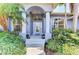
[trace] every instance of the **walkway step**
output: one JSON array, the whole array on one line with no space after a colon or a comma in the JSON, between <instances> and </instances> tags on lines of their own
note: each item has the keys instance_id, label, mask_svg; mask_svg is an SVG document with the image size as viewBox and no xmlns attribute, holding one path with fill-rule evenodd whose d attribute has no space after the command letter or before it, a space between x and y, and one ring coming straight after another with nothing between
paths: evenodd
<instances>
[{"instance_id":1,"label":"walkway step","mask_svg":"<svg viewBox=\"0 0 79 59\"><path fill-rule=\"evenodd\" d=\"M41 44L27 44L27 47L43 47L43 45Z\"/></svg>"},{"instance_id":2,"label":"walkway step","mask_svg":"<svg viewBox=\"0 0 79 59\"><path fill-rule=\"evenodd\" d=\"M45 42L45 39L26 39L26 46L33 47L35 46L36 47L44 46Z\"/></svg>"}]
</instances>

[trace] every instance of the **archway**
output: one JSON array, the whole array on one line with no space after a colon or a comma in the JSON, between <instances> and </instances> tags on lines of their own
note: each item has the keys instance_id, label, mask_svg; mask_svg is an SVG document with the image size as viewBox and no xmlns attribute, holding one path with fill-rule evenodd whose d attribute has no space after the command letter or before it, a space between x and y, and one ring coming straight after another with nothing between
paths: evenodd
<instances>
[{"instance_id":1,"label":"archway","mask_svg":"<svg viewBox=\"0 0 79 59\"><path fill-rule=\"evenodd\" d=\"M28 28L27 32L31 35L42 35L40 34L44 33L45 29L44 31L44 21L45 13L44 15L45 12L41 7L37 6L34 6L30 7L27 11L27 16L28 14L27 19L28 20L27 23L28 21L27 30Z\"/></svg>"}]
</instances>

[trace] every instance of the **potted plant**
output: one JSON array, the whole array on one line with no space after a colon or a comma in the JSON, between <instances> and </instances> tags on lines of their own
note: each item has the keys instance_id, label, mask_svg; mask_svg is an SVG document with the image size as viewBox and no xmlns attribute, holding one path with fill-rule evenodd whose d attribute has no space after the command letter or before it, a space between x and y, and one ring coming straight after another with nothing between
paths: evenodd
<instances>
[{"instance_id":1,"label":"potted plant","mask_svg":"<svg viewBox=\"0 0 79 59\"><path fill-rule=\"evenodd\" d=\"M29 39L30 39L30 35L28 34L26 34L26 38Z\"/></svg>"},{"instance_id":2,"label":"potted plant","mask_svg":"<svg viewBox=\"0 0 79 59\"><path fill-rule=\"evenodd\" d=\"M45 39L45 34L42 34L42 39Z\"/></svg>"}]
</instances>

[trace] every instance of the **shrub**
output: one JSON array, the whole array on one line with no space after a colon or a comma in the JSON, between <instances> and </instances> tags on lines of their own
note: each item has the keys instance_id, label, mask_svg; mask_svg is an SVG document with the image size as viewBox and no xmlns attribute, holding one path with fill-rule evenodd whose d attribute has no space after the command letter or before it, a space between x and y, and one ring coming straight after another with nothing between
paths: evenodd
<instances>
[{"instance_id":1,"label":"shrub","mask_svg":"<svg viewBox=\"0 0 79 59\"><path fill-rule=\"evenodd\" d=\"M76 33L79 37L79 29Z\"/></svg>"},{"instance_id":2,"label":"shrub","mask_svg":"<svg viewBox=\"0 0 79 59\"><path fill-rule=\"evenodd\" d=\"M53 51L55 51L61 53L69 55L68 54L70 55L75 54L79 54L79 46L78 48L79 44L79 38L77 34L75 33L72 32L74 31L67 29L61 29L55 28L57 29L53 29L52 34L53 32L53 38L50 40L48 42L47 48Z\"/></svg>"},{"instance_id":3,"label":"shrub","mask_svg":"<svg viewBox=\"0 0 79 59\"><path fill-rule=\"evenodd\" d=\"M62 52L62 45L60 45L60 44L55 41L57 40L49 40L47 46L47 48L54 52Z\"/></svg>"},{"instance_id":4,"label":"shrub","mask_svg":"<svg viewBox=\"0 0 79 59\"><path fill-rule=\"evenodd\" d=\"M47 47L49 48L47 49L53 50L51 51L57 52L57 42L56 44L55 40L49 40L48 43Z\"/></svg>"},{"instance_id":5,"label":"shrub","mask_svg":"<svg viewBox=\"0 0 79 59\"><path fill-rule=\"evenodd\" d=\"M23 41L20 37L20 36L17 35L17 36L13 34L11 34L7 32L0 32L0 54L3 55L9 55L7 54L14 55L19 55L26 54L26 47Z\"/></svg>"},{"instance_id":6,"label":"shrub","mask_svg":"<svg viewBox=\"0 0 79 59\"><path fill-rule=\"evenodd\" d=\"M74 55L72 54L76 55L79 55L79 46L77 45L64 44L63 47L63 54L68 55Z\"/></svg>"}]
</instances>

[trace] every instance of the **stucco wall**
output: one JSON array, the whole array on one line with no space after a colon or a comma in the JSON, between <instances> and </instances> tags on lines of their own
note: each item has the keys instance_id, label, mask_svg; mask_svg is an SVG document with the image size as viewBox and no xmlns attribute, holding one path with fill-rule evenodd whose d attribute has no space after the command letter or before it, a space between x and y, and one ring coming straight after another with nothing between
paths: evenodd
<instances>
[{"instance_id":1,"label":"stucco wall","mask_svg":"<svg viewBox=\"0 0 79 59\"><path fill-rule=\"evenodd\" d=\"M52 5L50 4L39 4L41 3L36 4L30 3L32 4L22 4L25 8L25 9L28 13L28 9L34 6L36 6L40 7L45 11L52 11L53 9Z\"/></svg>"},{"instance_id":2,"label":"stucco wall","mask_svg":"<svg viewBox=\"0 0 79 59\"><path fill-rule=\"evenodd\" d=\"M74 21L70 20L67 22L67 26L68 28L72 28L73 24L73 22ZM77 30L79 30L79 20L78 18L77 26Z\"/></svg>"}]
</instances>

